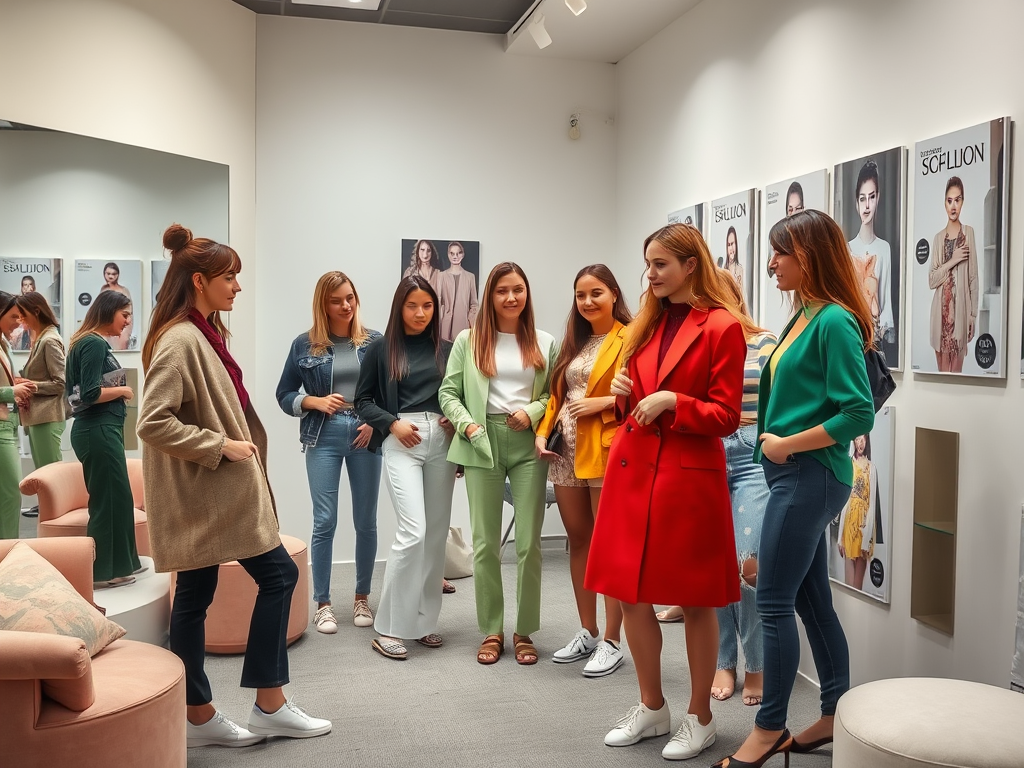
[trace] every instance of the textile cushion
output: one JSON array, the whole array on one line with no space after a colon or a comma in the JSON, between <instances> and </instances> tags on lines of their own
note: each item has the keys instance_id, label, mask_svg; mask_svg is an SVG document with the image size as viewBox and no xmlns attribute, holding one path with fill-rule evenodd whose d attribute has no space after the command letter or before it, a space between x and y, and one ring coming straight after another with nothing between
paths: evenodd
<instances>
[{"instance_id":1,"label":"textile cushion","mask_svg":"<svg viewBox=\"0 0 1024 768\"><path fill-rule=\"evenodd\" d=\"M99 611L77 592L52 564L25 544L19 542L0 563L0 629L61 635L80 638L85 644L90 656L94 656L109 644L125 635L126 630L103 616Z\"/></svg>"}]
</instances>

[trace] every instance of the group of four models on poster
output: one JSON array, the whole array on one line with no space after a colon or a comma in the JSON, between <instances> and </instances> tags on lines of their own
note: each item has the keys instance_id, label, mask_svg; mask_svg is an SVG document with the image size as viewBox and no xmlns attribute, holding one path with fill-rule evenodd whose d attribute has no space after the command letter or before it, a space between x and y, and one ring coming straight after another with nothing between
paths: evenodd
<instances>
[{"instance_id":1,"label":"group of four models on poster","mask_svg":"<svg viewBox=\"0 0 1024 768\"><path fill-rule=\"evenodd\" d=\"M600 265L580 270L564 345L535 328L530 288L521 267L505 261L486 280L476 324L449 344L439 338L436 293L420 276L402 278L383 337L372 339L360 323L354 285L342 275L328 274L313 315L325 314L292 349L278 395L287 413L306 414L301 427L311 478L318 472L320 440L348 451L356 441L381 452L398 524L375 624L374 649L391 659L407 657L406 639L436 648L445 542L457 467L465 468L473 535L480 664L497 663L505 649L499 546L502 502L508 480L515 510L518 588L513 650L520 665L539 659L530 635L539 628L541 522L550 460L570 544L572 578L583 628L555 657L565 662L604 654L608 672L618 666L618 615L622 616L640 686L640 700L604 739L618 747L669 732L670 714L661 690L661 633L653 604L682 605L692 691L686 715L663 753L672 760L693 757L713 743L716 729L709 703L719 654L717 609L741 603L741 585L756 582L764 661L763 699L754 730L729 765L755 764L777 751L812 749L830 739L836 700L849 686L848 650L830 598L824 528L846 502L852 480L849 440L870 430L874 412L862 354L873 329L842 233L826 215L806 210L772 229L773 265L780 289L794 291L798 309L765 365L766 335L752 323L694 227L672 224L649 237L643 248L649 286L632 323L614 277ZM144 357L150 379L140 418L154 555L158 570L179 570L171 628L171 647L186 661L191 743L251 743L263 734L318 735L331 727L285 701L280 687L288 680L284 633L295 568L280 545L264 466L265 436L224 343L218 312L231 309L240 263L233 250L179 234L164 237L183 282L179 303L162 291ZM261 586L243 669L243 686L258 688L248 732L216 712L202 666L202 614L215 589L216 564L238 558ZM799 651L794 609L806 625L822 685L822 718L793 740L784 727ZM762 469L768 490L760 541L736 540L735 497L753 484L737 445L743 444ZM313 560L315 598L329 605L330 537ZM604 640L597 641L596 594L609 600ZM217 498L225 507L215 528L201 498ZM288 375L294 365L305 394L289 399ZM315 527L333 528L337 509L315 514ZM742 617L730 619L723 635L750 629ZM357 596L369 594L368 572L357 574ZM546 449L557 425L561 438L557 457ZM348 317L348 338L331 317ZM744 426L756 406L756 430ZM209 255L183 263L190 250Z\"/></svg>"}]
</instances>

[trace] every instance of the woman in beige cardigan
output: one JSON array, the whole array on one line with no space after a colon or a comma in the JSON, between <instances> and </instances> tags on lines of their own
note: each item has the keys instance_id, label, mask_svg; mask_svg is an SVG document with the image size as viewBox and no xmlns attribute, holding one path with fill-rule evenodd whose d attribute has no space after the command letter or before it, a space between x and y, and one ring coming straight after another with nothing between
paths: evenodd
<instances>
[{"instance_id":1,"label":"woman in beige cardigan","mask_svg":"<svg viewBox=\"0 0 1024 768\"><path fill-rule=\"evenodd\" d=\"M947 225L934 236L928 280L929 288L934 290L930 318L930 343L935 352L938 371L961 373L969 342L975 338L978 303L978 259L973 228L962 223L960 218L965 197L962 180L954 175L947 182L944 203L948 219Z\"/></svg>"},{"instance_id":2,"label":"woman in beige cardigan","mask_svg":"<svg viewBox=\"0 0 1024 768\"><path fill-rule=\"evenodd\" d=\"M449 244L448 249L449 269L441 271L438 293L441 305L441 338L448 341L453 341L461 331L472 327L478 312L478 300L475 274L463 268L462 263L465 257L465 250L461 242L454 241Z\"/></svg>"},{"instance_id":3,"label":"woman in beige cardigan","mask_svg":"<svg viewBox=\"0 0 1024 768\"><path fill-rule=\"evenodd\" d=\"M21 422L28 434L33 463L36 468L62 461L61 440L66 424L64 392L66 357L65 346L60 336L57 319L44 296L36 291L16 297L25 326L33 339L29 357L22 371L22 376L37 386L21 413Z\"/></svg>"},{"instance_id":4,"label":"woman in beige cardigan","mask_svg":"<svg viewBox=\"0 0 1024 768\"><path fill-rule=\"evenodd\" d=\"M283 686L289 682L286 634L292 595L299 573L280 540L273 496L265 473L267 437L243 385L241 371L225 346L227 332L218 312L232 310L241 263L234 249L203 238L193 238L190 231L176 224L165 230L163 244L171 253L171 263L153 313L142 356L147 378L137 431L144 442L144 475L153 557L157 571L178 571L170 627L170 647L185 663L188 746L247 746L269 735L305 738L329 733L331 721L311 717L284 697ZM205 618L216 589L219 565L237 559L259 586L243 664L241 685L258 691L246 730L217 712L204 668Z\"/></svg>"}]
</instances>

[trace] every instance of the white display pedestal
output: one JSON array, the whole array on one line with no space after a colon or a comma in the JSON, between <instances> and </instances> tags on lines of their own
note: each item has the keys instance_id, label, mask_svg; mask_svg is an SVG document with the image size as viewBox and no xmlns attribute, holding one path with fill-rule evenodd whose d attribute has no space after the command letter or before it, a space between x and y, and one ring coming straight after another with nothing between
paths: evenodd
<instances>
[{"instance_id":1,"label":"white display pedestal","mask_svg":"<svg viewBox=\"0 0 1024 768\"><path fill-rule=\"evenodd\" d=\"M95 591L94 602L106 609L106 617L128 630L125 638L161 646L166 646L169 629L170 601L170 575L166 573L154 573L152 558L143 556L139 559L148 569L136 575L136 581L130 585Z\"/></svg>"}]
</instances>

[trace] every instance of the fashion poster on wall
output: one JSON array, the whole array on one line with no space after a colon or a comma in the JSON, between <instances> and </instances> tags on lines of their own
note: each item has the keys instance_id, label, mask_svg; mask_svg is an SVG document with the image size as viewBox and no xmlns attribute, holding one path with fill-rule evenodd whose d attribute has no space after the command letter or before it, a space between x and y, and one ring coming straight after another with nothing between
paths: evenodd
<instances>
[{"instance_id":1,"label":"fashion poster on wall","mask_svg":"<svg viewBox=\"0 0 1024 768\"><path fill-rule=\"evenodd\" d=\"M709 220L706 233L707 243L717 265L729 271L741 286L750 314L756 318L755 288L757 284L755 272L756 256L756 190L752 189L710 202Z\"/></svg>"},{"instance_id":2,"label":"fashion poster on wall","mask_svg":"<svg viewBox=\"0 0 1024 768\"><path fill-rule=\"evenodd\" d=\"M681 223L688 224L694 226L699 232L704 233L704 225L705 203L687 207L668 213L668 224Z\"/></svg>"},{"instance_id":3,"label":"fashion poster on wall","mask_svg":"<svg viewBox=\"0 0 1024 768\"><path fill-rule=\"evenodd\" d=\"M138 351L141 347L141 300L143 284L142 277L142 260L122 259L111 261L97 260L75 260L75 329L80 326L97 295L105 291L116 291L125 295L132 301L132 320L120 336L104 337L114 351Z\"/></svg>"},{"instance_id":4,"label":"fashion poster on wall","mask_svg":"<svg viewBox=\"0 0 1024 768\"><path fill-rule=\"evenodd\" d=\"M911 367L916 372L1006 377L1007 243L1009 163L1008 140L1009 118L1001 118L916 144L912 163L915 176L914 195L913 251L909 263L911 271L912 311Z\"/></svg>"},{"instance_id":5,"label":"fashion poster on wall","mask_svg":"<svg viewBox=\"0 0 1024 768\"><path fill-rule=\"evenodd\" d=\"M61 306L62 286L62 260L55 258L48 259L22 258L0 258L0 290L16 295L34 292L42 293L53 310L58 322L62 322ZM29 333L22 325L12 333L11 342L12 352L27 352L30 347Z\"/></svg>"},{"instance_id":6,"label":"fashion poster on wall","mask_svg":"<svg viewBox=\"0 0 1024 768\"><path fill-rule=\"evenodd\" d=\"M462 330L470 328L477 316L480 267L479 257L480 241L451 240L402 239L401 276L405 277L418 274L429 282L438 295L442 338L452 341Z\"/></svg>"},{"instance_id":7,"label":"fashion poster on wall","mask_svg":"<svg viewBox=\"0 0 1024 768\"><path fill-rule=\"evenodd\" d=\"M832 580L882 602L890 603L891 543L893 486L894 427L894 408L887 406L877 413L870 434L859 436L852 442L850 449L854 467L854 481L849 501L829 526L829 573Z\"/></svg>"},{"instance_id":8,"label":"fashion poster on wall","mask_svg":"<svg viewBox=\"0 0 1024 768\"><path fill-rule=\"evenodd\" d=\"M828 171L823 169L819 171L788 179L766 186L764 197L764 216L762 230L763 241L758 270L760 287L760 321L762 326L776 335L780 335L792 314L793 300L790 292L783 292L778 289L776 281L766 272L773 253L768 240L768 235L774 225L784 218L806 209L813 209L828 213Z\"/></svg>"},{"instance_id":9,"label":"fashion poster on wall","mask_svg":"<svg viewBox=\"0 0 1024 768\"><path fill-rule=\"evenodd\" d=\"M834 201L833 216L845 233L863 291L874 321L876 343L888 366L896 371L902 369L900 346L903 270L904 183L906 148L898 147L836 165L834 171Z\"/></svg>"},{"instance_id":10,"label":"fashion poster on wall","mask_svg":"<svg viewBox=\"0 0 1024 768\"><path fill-rule=\"evenodd\" d=\"M167 259L155 260L151 262L151 306L155 306L160 290L166 277L167 272L171 262L168 258Z\"/></svg>"}]
</instances>

